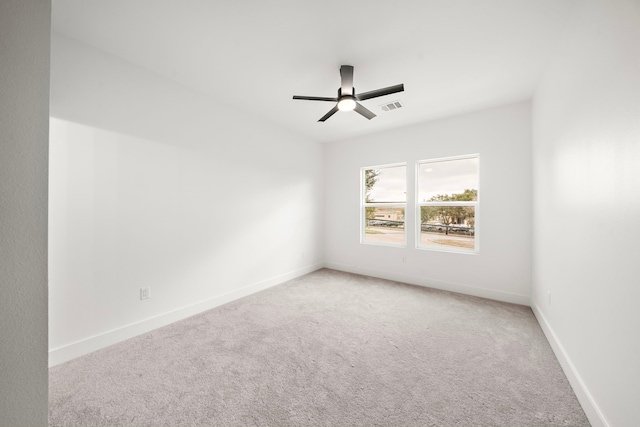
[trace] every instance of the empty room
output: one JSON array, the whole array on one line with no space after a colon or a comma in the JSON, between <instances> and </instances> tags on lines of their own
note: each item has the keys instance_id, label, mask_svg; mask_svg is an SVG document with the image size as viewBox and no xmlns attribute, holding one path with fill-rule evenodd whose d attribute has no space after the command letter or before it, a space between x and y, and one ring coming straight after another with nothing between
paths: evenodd
<instances>
[{"instance_id":1,"label":"empty room","mask_svg":"<svg viewBox=\"0 0 640 427\"><path fill-rule=\"evenodd\" d=\"M640 226L640 1L632 0L293 1L5 0L0 7L0 427L29 426L640 426Z\"/></svg>"}]
</instances>

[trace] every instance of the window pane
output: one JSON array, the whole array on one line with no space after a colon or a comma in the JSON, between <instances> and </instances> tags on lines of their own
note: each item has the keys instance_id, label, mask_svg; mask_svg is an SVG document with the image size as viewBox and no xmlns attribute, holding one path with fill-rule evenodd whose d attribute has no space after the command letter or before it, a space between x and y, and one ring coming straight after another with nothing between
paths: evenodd
<instances>
[{"instance_id":1,"label":"window pane","mask_svg":"<svg viewBox=\"0 0 640 427\"><path fill-rule=\"evenodd\" d=\"M419 202L423 202L439 200L449 201L464 200L477 200L478 178L478 158L459 159L424 163L419 163Z\"/></svg>"},{"instance_id":2,"label":"window pane","mask_svg":"<svg viewBox=\"0 0 640 427\"><path fill-rule=\"evenodd\" d=\"M373 169L368 169L364 171L365 175L365 202L373 202L382 203L386 202L393 203L402 203L406 202L406 166L393 167Z\"/></svg>"},{"instance_id":3,"label":"window pane","mask_svg":"<svg viewBox=\"0 0 640 427\"><path fill-rule=\"evenodd\" d=\"M423 247L438 248L454 248L458 250L462 249L475 250L475 207L469 206L424 206L420 208L421 214L421 224L420 241L419 246Z\"/></svg>"},{"instance_id":4,"label":"window pane","mask_svg":"<svg viewBox=\"0 0 640 427\"><path fill-rule=\"evenodd\" d=\"M390 243L397 244L405 244L405 234L404 230L405 222L405 212L404 208L394 207L365 207L365 227L364 242Z\"/></svg>"}]
</instances>

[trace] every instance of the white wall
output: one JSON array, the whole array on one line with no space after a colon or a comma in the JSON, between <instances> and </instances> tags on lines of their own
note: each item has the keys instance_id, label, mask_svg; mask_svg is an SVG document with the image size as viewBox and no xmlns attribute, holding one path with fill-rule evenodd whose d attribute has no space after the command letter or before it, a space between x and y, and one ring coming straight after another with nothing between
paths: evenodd
<instances>
[{"instance_id":1,"label":"white wall","mask_svg":"<svg viewBox=\"0 0 640 427\"><path fill-rule=\"evenodd\" d=\"M192 91L110 55L54 33L52 47L50 182L50 335L51 365L319 268L322 260L322 146L276 128L231 106ZM139 300L139 288L151 286L151 300Z\"/></svg>"},{"instance_id":2,"label":"white wall","mask_svg":"<svg viewBox=\"0 0 640 427\"><path fill-rule=\"evenodd\" d=\"M49 103L49 54L51 3L46 1L4 0L0 4L0 427L28 426L46 426L48 413L47 324L47 170Z\"/></svg>"},{"instance_id":3,"label":"white wall","mask_svg":"<svg viewBox=\"0 0 640 427\"><path fill-rule=\"evenodd\" d=\"M531 233L531 113L530 104L526 102L416 125L396 130L329 144L325 147L325 258L327 266L338 269L524 304L529 304L530 283ZM400 162L408 162L408 195L413 194L415 162L419 160L469 154L480 153L480 208L478 237L480 241L480 253L476 255L419 250L415 248L414 201L409 195L407 211L407 248L402 248L359 244L360 167ZM402 256L406 256L406 263L402 263Z\"/></svg>"},{"instance_id":4,"label":"white wall","mask_svg":"<svg viewBox=\"0 0 640 427\"><path fill-rule=\"evenodd\" d=\"M640 310L637 305L640 300L640 65L640 2L633 0L589 0L578 4L577 11L558 49L557 57L548 70L535 95L533 113L534 132L533 153L534 212L533 221L533 307L557 353L593 425L640 426Z\"/></svg>"}]
</instances>

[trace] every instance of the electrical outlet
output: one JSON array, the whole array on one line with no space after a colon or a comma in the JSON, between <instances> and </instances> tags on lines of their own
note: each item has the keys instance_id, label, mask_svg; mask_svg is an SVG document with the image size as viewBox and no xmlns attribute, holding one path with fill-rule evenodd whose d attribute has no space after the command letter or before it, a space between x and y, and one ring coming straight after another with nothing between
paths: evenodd
<instances>
[{"instance_id":1,"label":"electrical outlet","mask_svg":"<svg viewBox=\"0 0 640 427\"><path fill-rule=\"evenodd\" d=\"M406 263L406 258L408 257L404 256L402 258L402 263Z\"/></svg>"},{"instance_id":2,"label":"electrical outlet","mask_svg":"<svg viewBox=\"0 0 640 427\"><path fill-rule=\"evenodd\" d=\"M548 296L548 303L550 307L551 304L551 291L549 291L547 292Z\"/></svg>"},{"instance_id":3,"label":"electrical outlet","mask_svg":"<svg viewBox=\"0 0 640 427\"><path fill-rule=\"evenodd\" d=\"M141 300L150 299L150 287L143 287L145 288L140 288L140 298Z\"/></svg>"}]
</instances>

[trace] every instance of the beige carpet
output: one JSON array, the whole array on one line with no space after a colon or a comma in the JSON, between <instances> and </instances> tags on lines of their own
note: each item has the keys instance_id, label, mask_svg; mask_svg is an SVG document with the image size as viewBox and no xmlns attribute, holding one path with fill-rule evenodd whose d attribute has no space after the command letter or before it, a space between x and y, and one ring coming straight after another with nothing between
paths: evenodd
<instances>
[{"instance_id":1,"label":"beige carpet","mask_svg":"<svg viewBox=\"0 0 640 427\"><path fill-rule=\"evenodd\" d=\"M476 298L325 269L50 369L50 425L56 426L586 426L590 425L530 309L526 307Z\"/></svg>"}]
</instances>

